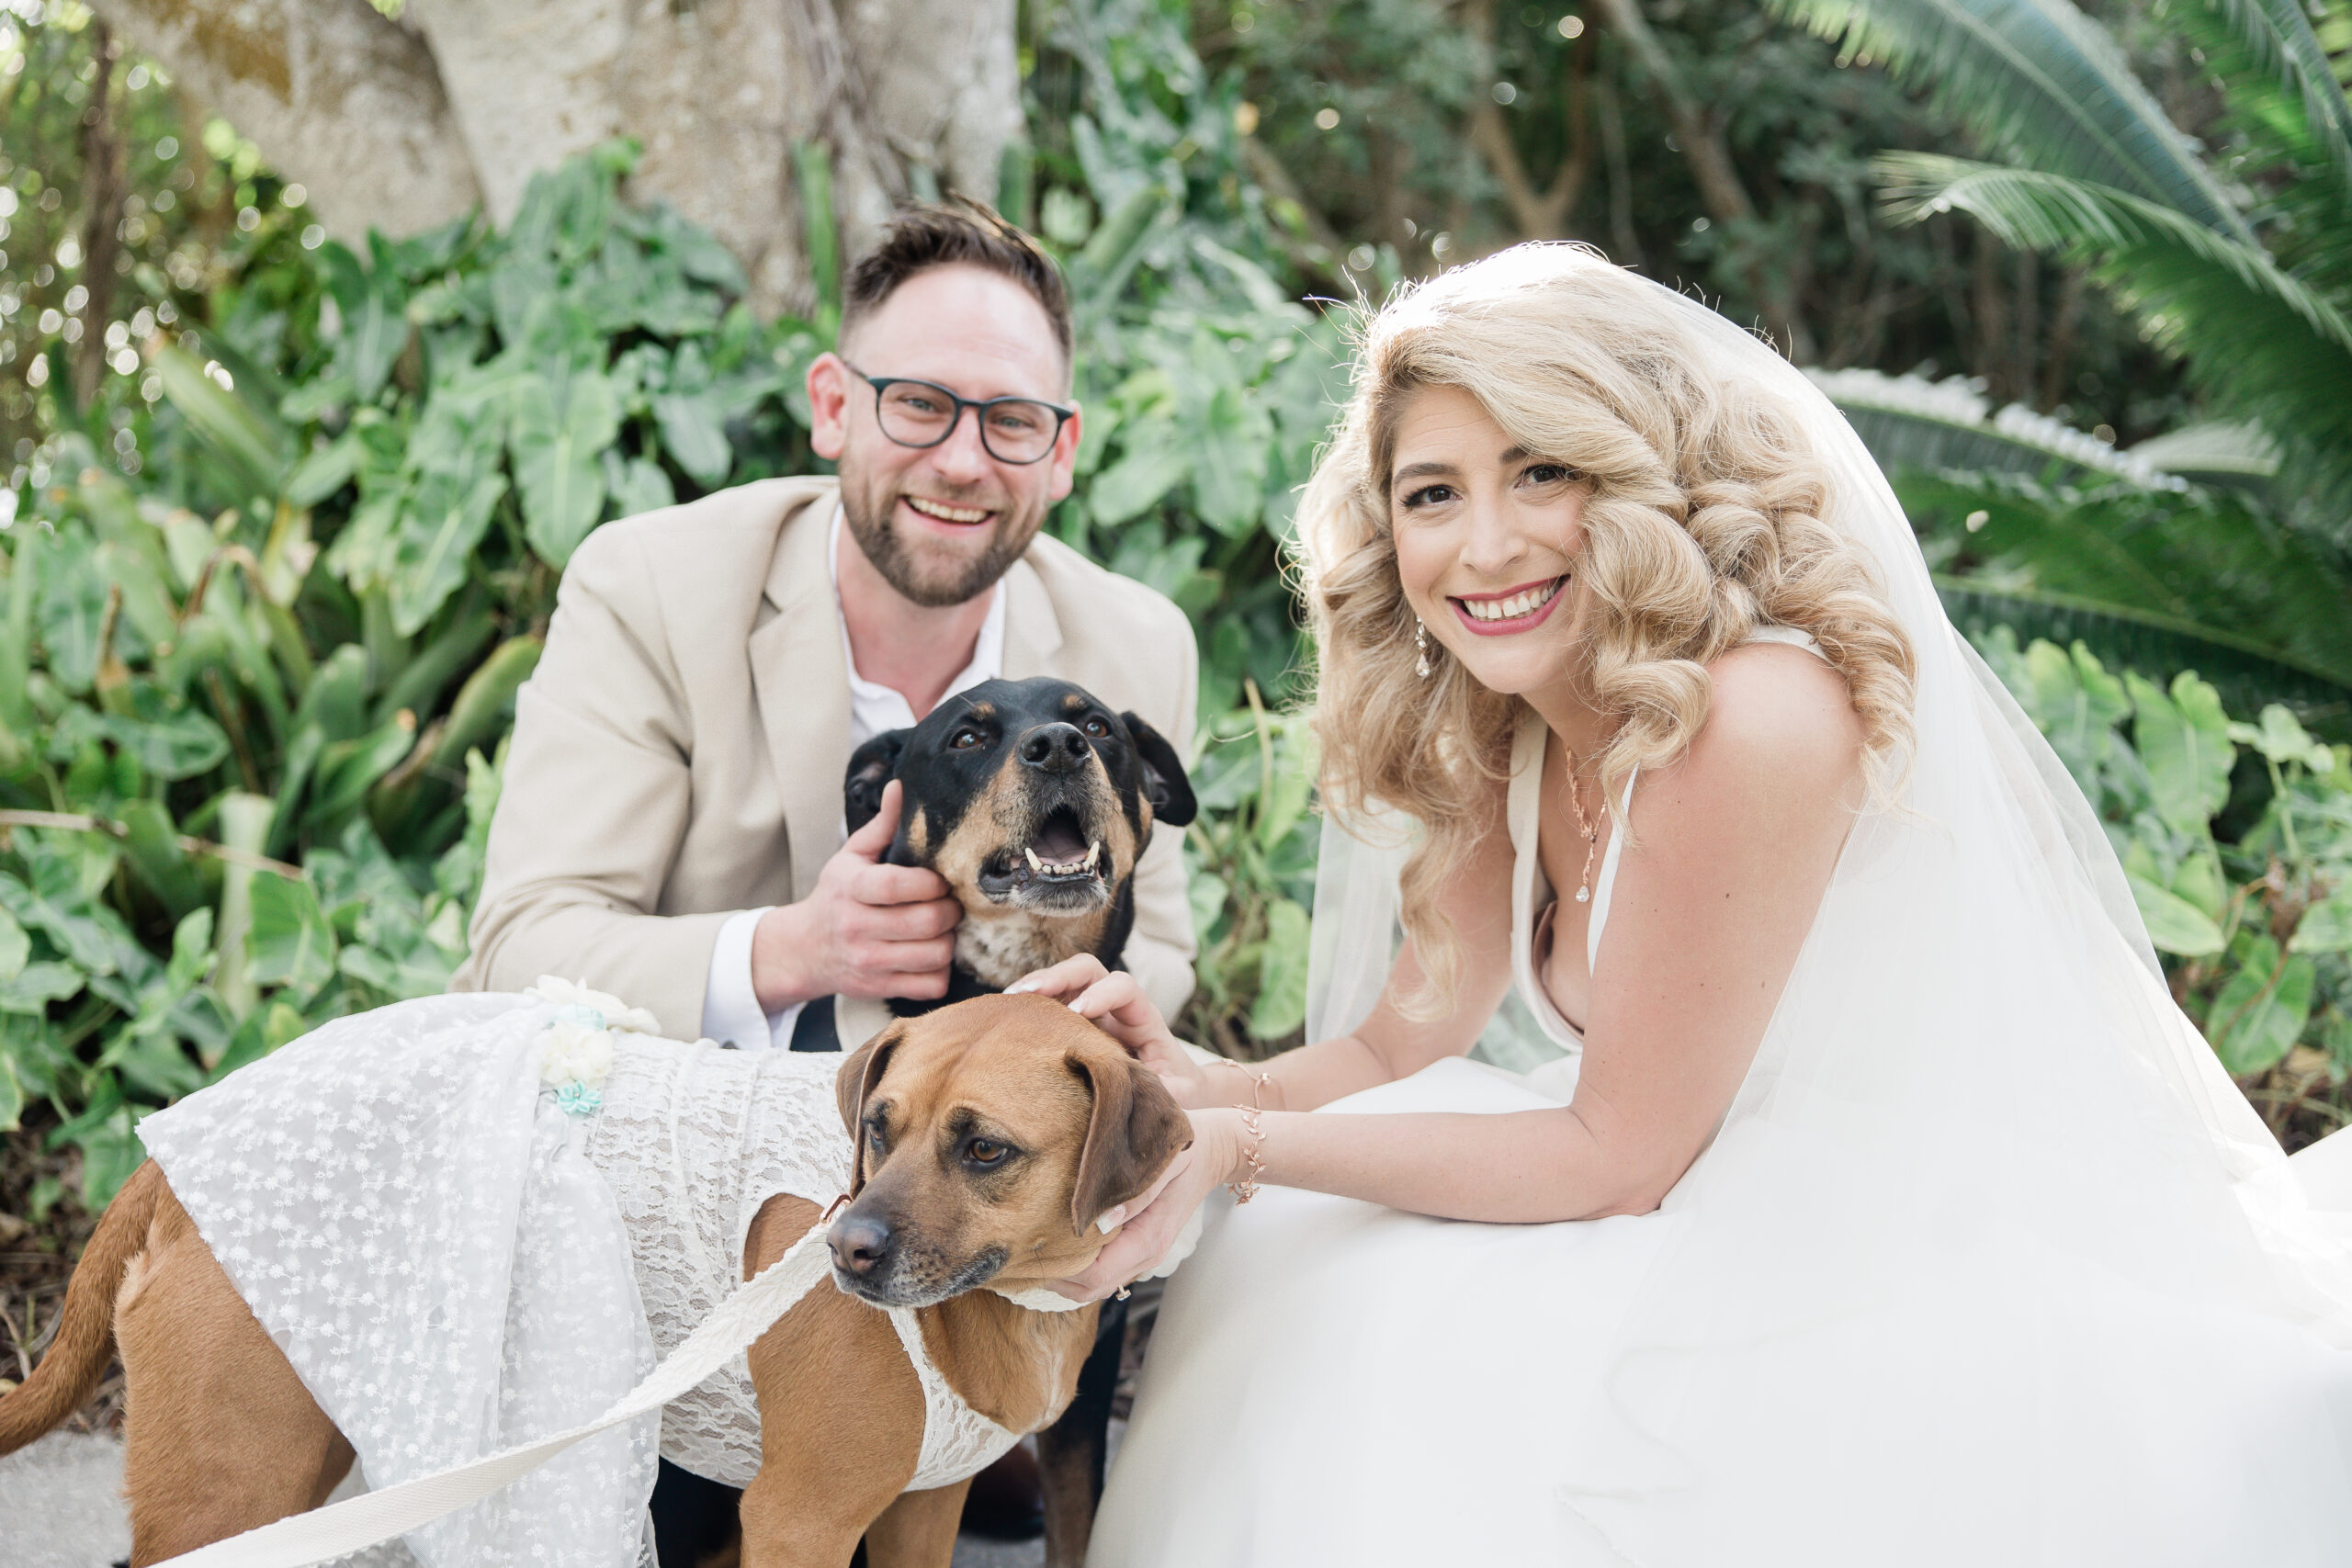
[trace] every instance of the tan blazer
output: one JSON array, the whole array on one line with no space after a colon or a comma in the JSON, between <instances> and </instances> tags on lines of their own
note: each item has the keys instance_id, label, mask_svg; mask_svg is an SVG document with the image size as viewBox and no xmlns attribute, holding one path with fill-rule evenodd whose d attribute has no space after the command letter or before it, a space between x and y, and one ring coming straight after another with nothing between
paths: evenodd
<instances>
[{"instance_id":1,"label":"tan blazer","mask_svg":"<svg viewBox=\"0 0 2352 1568\"><path fill-rule=\"evenodd\" d=\"M580 980L652 1010L670 1035L696 1038L716 933L731 912L805 898L841 841L850 708L843 639L827 569L828 527L837 486L831 478L786 478L753 483L597 528L578 549L564 574L543 658L518 694L514 736L488 842L485 884L470 926L471 952L451 988L521 990L544 973ZM1186 616L1163 596L1041 535L1007 574L1003 676L1058 675L1087 687L1116 710L1136 712L1189 755L1197 679L1197 649ZM1137 870L1136 926L1125 957L1148 993L1171 1018L1192 990L1195 946L1177 829L1160 825ZM845 1047L863 1042L888 1016L880 1004L842 1000L837 1024Z\"/></svg>"}]
</instances>

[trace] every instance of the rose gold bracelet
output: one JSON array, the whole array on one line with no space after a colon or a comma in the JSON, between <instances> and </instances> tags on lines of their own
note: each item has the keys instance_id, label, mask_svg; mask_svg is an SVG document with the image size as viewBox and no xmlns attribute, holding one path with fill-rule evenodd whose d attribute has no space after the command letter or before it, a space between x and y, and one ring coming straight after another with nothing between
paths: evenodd
<instances>
[{"instance_id":1,"label":"rose gold bracelet","mask_svg":"<svg viewBox=\"0 0 2352 1568\"><path fill-rule=\"evenodd\" d=\"M1261 1154L1263 1140L1261 1108L1257 1106L1245 1107L1237 1105L1233 1108L1238 1112L1252 1140L1247 1151L1245 1174L1239 1181L1229 1184L1238 1205L1249 1203L1259 1190L1258 1179L1264 1168Z\"/></svg>"}]
</instances>

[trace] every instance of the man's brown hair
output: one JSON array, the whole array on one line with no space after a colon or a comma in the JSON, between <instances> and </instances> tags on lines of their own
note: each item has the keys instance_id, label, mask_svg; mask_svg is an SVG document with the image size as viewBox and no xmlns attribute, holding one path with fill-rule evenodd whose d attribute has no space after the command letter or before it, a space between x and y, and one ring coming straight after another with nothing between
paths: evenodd
<instances>
[{"instance_id":1,"label":"man's brown hair","mask_svg":"<svg viewBox=\"0 0 2352 1568\"><path fill-rule=\"evenodd\" d=\"M1072 359L1073 337L1067 289L1057 265L1032 237L983 203L957 195L941 202L911 206L892 216L879 243L853 265L844 283L840 336L845 343L857 323L879 309L899 288L918 274L944 265L971 265L993 271L1023 286L1037 301L1052 325L1066 365Z\"/></svg>"}]
</instances>

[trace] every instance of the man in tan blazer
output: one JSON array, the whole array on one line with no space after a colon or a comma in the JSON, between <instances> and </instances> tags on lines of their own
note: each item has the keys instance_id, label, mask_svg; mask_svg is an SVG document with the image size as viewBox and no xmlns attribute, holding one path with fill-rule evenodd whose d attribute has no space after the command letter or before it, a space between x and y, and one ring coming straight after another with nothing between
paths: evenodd
<instances>
[{"instance_id":1,"label":"man in tan blazer","mask_svg":"<svg viewBox=\"0 0 2352 1568\"><path fill-rule=\"evenodd\" d=\"M847 283L841 345L809 370L813 445L841 476L764 480L598 528L568 565L541 662L523 691L459 989L521 989L543 973L578 978L652 1010L672 1035L786 1044L800 1003L835 997L840 1042L856 1046L888 1018L879 997L942 994L958 908L931 872L877 864L896 818L896 795L857 840L843 843L842 778L854 745L988 676L1058 675L1146 719L1184 754L1191 744L1198 657L1186 617L1158 592L1100 569L1037 528L1071 485L1080 418L1069 406L1069 325L1061 281L1030 241L982 210L924 209L903 215ZM1162 825L1139 864L1127 965L1171 1017L1192 990L1194 945L1177 830Z\"/></svg>"}]
</instances>

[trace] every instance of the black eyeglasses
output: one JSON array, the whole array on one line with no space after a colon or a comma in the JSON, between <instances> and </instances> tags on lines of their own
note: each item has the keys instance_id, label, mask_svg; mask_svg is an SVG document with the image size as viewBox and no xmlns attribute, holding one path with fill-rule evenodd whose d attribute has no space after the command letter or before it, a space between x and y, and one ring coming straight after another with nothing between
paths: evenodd
<instances>
[{"instance_id":1,"label":"black eyeglasses","mask_svg":"<svg viewBox=\"0 0 2352 1568\"><path fill-rule=\"evenodd\" d=\"M1041 460L1051 452L1064 425L1077 411L1038 400L1015 397L967 400L946 388L916 378L870 376L852 366L848 367L876 390L878 423L887 437L911 449L933 447L948 440L967 408L976 410L983 446L997 461L1025 466Z\"/></svg>"}]
</instances>

